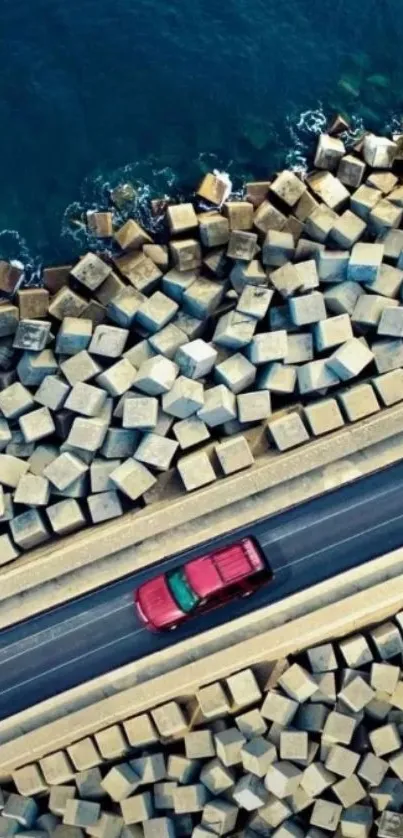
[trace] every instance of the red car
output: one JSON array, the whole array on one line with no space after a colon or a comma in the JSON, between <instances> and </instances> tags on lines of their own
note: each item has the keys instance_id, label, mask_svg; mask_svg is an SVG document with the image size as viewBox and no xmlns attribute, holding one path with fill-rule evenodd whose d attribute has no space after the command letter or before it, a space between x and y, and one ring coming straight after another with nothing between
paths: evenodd
<instances>
[{"instance_id":1,"label":"red car","mask_svg":"<svg viewBox=\"0 0 403 838\"><path fill-rule=\"evenodd\" d=\"M192 616L209 610L236 598L249 595L272 577L258 549L250 538L246 538L237 543L190 561L183 566L158 576L144 583L135 591L134 596L137 612L142 622L152 631L172 630Z\"/></svg>"}]
</instances>

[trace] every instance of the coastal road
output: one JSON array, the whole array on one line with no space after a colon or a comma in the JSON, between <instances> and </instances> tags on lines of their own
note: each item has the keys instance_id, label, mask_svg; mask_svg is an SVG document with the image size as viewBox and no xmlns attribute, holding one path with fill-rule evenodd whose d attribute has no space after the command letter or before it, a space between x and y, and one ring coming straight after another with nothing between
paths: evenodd
<instances>
[{"instance_id":1,"label":"coastal road","mask_svg":"<svg viewBox=\"0 0 403 838\"><path fill-rule=\"evenodd\" d=\"M133 608L133 589L160 570L157 566L147 569L27 621L0 632L0 718L4 718L98 675L230 620L303 589L403 545L403 464L398 464L273 517L267 518L215 540L214 547L224 545L246 535L252 535L260 546L274 574L274 580L251 598L235 602L190 621L176 631L165 634L152 634L139 623ZM209 549L211 544L207 544L163 561L163 570L168 570Z\"/></svg>"}]
</instances>

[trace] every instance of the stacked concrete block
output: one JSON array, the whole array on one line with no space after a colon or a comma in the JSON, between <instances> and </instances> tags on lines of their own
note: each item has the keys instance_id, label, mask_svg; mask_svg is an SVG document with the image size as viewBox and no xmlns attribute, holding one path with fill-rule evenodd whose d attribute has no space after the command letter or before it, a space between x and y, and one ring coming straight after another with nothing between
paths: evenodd
<instances>
[{"instance_id":1,"label":"stacked concrete block","mask_svg":"<svg viewBox=\"0 0 403 838\"><path fill-rule=\"evenodd\" d=\"M19 288L15 300L0 306L0 484L10 490L0 518L4 560L11 561L18 550L48 537L51 520L57 533L120 515L130 501L141 509L144 493L157 493L155 472L178 471L178 491L194 490L253 462L248 445L240 436L255 422L280 452L381 409L403 400L403 354L401 304L403 234L399 228L403 207L400 173L390 169L397 148L396 141L368 134L349 152L332 128L318 139L314 170L304 181L292 171L282 171L273 181L246 184L245 199L234 198L227 180L210 172L188 203L153 202L153 211L163 217L169 240L163 243L129 216L120 227L116 224L116 209L131 191L127 185L111 192L112 207L87 212L87 227L92 236L114 240L114 253L104 256L88 251L75 265L44 270L44 288ZM0 267L0 287L12 295L23 274L5 261ZM385 700L376 694L367 713L385 713ZM147 421L132 419L145 404L151 409ZM72 461L79 461L86 469L72 477ZM217 475L212 464L218 453L223 463ZM300 394L304 404L291 410ZM339 391L341 381L355 386ZM305 806L303 794L294 806ZM373 386L362 379L373 375ZM328 388L334 388L335 398L329 398ZM39 505L50 511L40 516ZM95 457L97 467L87 474Z\"/></svg>"}]
</instances>

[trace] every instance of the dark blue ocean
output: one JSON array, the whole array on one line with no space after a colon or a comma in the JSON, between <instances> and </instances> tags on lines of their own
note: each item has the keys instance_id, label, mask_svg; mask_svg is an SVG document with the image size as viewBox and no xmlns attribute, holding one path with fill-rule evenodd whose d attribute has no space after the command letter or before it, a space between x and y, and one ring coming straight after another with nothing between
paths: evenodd
<instances>
[{"instance_id":1,"label":"dark blue ocean","mask_svg":"<svg viewBox=\"0 0 403 838\"><path fill-rule=\"evenodd\" d=\"M325 115L337 109L349 114L358 128L362 124L376 131L399 122L403 107L403 0L223 0L68 0L1 0L0 13L0 256L55 262L69 258L82 247L79 230L72 220L79 218L83 207L103 205L108 187L124 179L136 184L140 200L169 191L186 194L197 183L204 171L215 167L227 169L234 179L264 177L284 165L304 166L315 136L325 123Z\"/></svg>"}]
</instances>

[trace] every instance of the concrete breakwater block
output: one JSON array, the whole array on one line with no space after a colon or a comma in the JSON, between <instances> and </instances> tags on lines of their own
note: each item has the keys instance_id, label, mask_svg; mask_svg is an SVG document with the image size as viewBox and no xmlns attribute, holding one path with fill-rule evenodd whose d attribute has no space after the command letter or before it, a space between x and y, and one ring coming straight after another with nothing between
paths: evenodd
<instances>
[{"instance_id":1,"label":"concrete breakwater block","mask_svg":"<svg viewBox=\"0 0 403 838\"><path fill-rule=\"evenodd\" d=\"M102 252L85 252L75 264L43 269L43 288L18 287L23 275L12 263L0 263L0 286L10 297L0 305L0 484L4 509L0 524L4 564L17 558L20 551L58 534L120 515L131 505L140 508L158 494L153 485L175 472L185 493L253 466L270 446L272 457L403 400L403 288L402 178L394 162L399 149L395 139L367 133L352 150L332 130L319 136L312 169L306 178L284 169L271 180L247 183L242 194L233 194L227 177L207 172L189 201L152 201L150 209L162 216L164 233L150 231L128 213L123 223L120 211L135 194L129 183L112 189L110 206L86 212L89 235L102 241ZM244 798L253 799L252 786L245 782ZM303 795L293 802L297 808L307 803Z\"/></svg>"}]
</instances>

